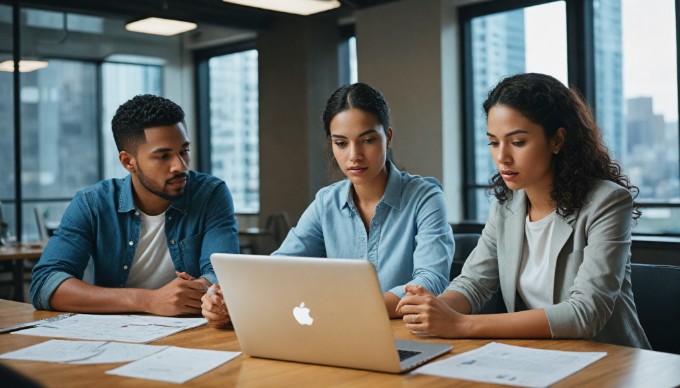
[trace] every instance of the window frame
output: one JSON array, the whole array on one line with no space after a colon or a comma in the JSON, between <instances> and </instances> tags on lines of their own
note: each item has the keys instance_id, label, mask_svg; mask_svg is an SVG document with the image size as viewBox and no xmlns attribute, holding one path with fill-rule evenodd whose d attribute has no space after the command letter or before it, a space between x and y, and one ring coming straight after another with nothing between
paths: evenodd
<instances>
[{"instance_id":1,"label":"window frame","mask_svg":"<svg viewBox=\"0 0 680 388\"><path fill-rule=\"evenodd\" d=\"M351 74L349 42L352 37L356 38L355 25L353 24L339 26L338 58L339 80L339 85L343 85L350 84L351 80Z\"/></svg>"}]
</instances>

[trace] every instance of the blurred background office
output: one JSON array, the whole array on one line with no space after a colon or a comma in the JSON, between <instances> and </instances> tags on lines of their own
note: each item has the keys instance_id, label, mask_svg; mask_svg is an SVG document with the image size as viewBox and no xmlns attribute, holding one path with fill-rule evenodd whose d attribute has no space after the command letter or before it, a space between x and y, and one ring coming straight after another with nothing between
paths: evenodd
<instances>
[{"instance_id":1,"label":"blurred background office","mask_svg":"<svg viewBox=\"0 0 680 388\"><path fill-rule=\"evenodd\" d=\"M161 94L185 108L192 147L194 169L216 175L229 183L237 209L245 240L268 234L269 215L285 213L288 225L293 226L317 190L333 179L324 160L320 114L328 95L341 84L363 81L381 90L391 104L395 140L392 148L397 166L412 173L437 177L443 184L448 201L449 221L458 231L479 231L490 205L484 190L494 166L488 154L482 103L489 88L505 75L528 71L548 73L579 89L594 108L609 147L640 192L639 200L647 205L636 229L635 249L647 252L636 256L643 261L678 265L680 233L680 146L678 123L678 0L532 0L474 1L470 0L318 1L335 8L307 15L259 9L217 0L57 0L0 1L0 198L8 239L38 240L40 215L48 229L57 225L64 209L76 191L101 179L124 176L110 132L110 118L121 103L139 93ZM129 31L129 23L149 16L193 22L194 29L168 36ZM20 73L14 74L14 60L19 61ZM272 250L272 238L262 253Z\"/></svg>"}]
</instances>

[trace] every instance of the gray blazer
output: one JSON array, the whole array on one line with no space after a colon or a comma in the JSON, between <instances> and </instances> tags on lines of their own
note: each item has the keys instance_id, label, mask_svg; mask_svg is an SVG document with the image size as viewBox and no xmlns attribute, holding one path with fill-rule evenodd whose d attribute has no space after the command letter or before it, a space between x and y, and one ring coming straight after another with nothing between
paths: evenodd
<instances>
[{"instance_id":1,"label":"gray blazer","mask_svg":"<svg viewBox=\"0 0 680 388\"><path fill-rule=\"evenodd\" d=\"M545 308L553 338L580 338L628 346L651 349L638 319L631 286L631 257L632 197L626 189L612 182L602 180L591 192L585 205L576 213L564 218L556 217L550 251L550 272L555 274L551 280L553 305ZM478 244L465 262L460 276L453 280L447 289L462 293L471 305L473 313L477 312L500 286L508 313L516 311L516 290L524 240L526 209L526 196L524 191L516 191L503 205L494 199L488 219Z\"/></svg>"}]
</instances>

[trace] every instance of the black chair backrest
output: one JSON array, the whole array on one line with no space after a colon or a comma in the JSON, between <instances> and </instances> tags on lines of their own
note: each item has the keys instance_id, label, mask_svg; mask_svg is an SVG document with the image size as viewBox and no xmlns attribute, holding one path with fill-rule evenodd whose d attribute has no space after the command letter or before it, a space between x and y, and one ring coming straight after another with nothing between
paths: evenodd
<instances>
[{"instance_id":1,"label":"black chair backrest","mask_svg":"<svg viewBox=\"0 0 680 388\"><path fill-rule=\"evenodd\" d=\"M453 260L450 272L450 280L452 280L461 273L462 267L465 261L477 244L481 234L475 233L461 233L455 234L454 232L455 252L454 250Z\"/></svg>"},{"instance_id":2,"label":"black chair backrest","mask_svg":"<svg viewBox=\"0 0 680 388\"><path fill-rule=\"evenodd\" d=\"M482 235L478 233L454 233L455 249L453 260L450 272L450 280L452 280L459 275L466 260L477 244ZM503 313L507 312L500 289L499 289L484 306L478 313L483 314Z\"/></svg>"},{"instance_id":3,"label":"black chair backrest","mask_svg":"<svg viewBox=\"0 0 680 388\"><path fill-rule=\"evenodd\" d=\"M664 265L651 265L632 263L632 286L639 319L653 350L680 354L680 267Z\"/></svg>"},{"instance_id":4,"label":"black chair backrest","mask_svg":"<svg viewBox=\"0 0 680 388\"><path fill-rule=\"evenodd\" d=\"M290 220L287 212L284 211L270 214L267 218L265 228L272 238L276 248L282 243L291 228Z\"/></svg>"}]
</instances>

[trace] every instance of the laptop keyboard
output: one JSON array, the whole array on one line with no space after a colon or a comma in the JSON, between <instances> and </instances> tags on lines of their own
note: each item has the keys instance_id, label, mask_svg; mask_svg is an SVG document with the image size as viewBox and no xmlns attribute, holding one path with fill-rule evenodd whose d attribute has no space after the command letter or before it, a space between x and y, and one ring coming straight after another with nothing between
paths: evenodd
<instances>
[{"instance_id":1,"label":"laptop keyboard","mask_svg":"<svg viewBox=\"0 0 680 388\"><path fill-rule=\"evenodd\" d=\"M407 359L422 353L422 352L417 351L401 350L398 349L398 352L400 361L403 361Z\"/></svg>"}]
</instances>

